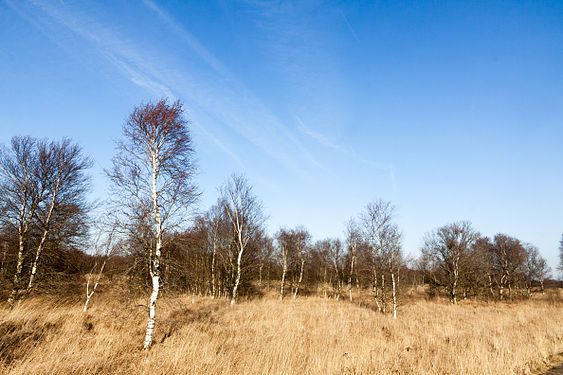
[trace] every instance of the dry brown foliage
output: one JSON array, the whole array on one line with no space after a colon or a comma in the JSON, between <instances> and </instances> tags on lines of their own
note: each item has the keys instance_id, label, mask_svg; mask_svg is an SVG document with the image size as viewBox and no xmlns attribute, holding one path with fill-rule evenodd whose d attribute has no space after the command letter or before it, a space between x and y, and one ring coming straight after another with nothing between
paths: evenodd
<instances>
[{"instance_id":1,"label":"dry brown foliage","mask_svg":"<svg viewBox=\"0 0 563 375\"><path fill-rule=\"evenodd\" d=\"M97 296L87 314L82 314L82 303L57 303L53 298L39 297L24 302L11 311L5 307L0 308L0 372L7 374L317 374L521 374L532 373L546 366L549 357L563 351L563 305L561 292L511 304L462 301L457 307L445 301L414 298L402 306L397 320L373 310L367 295L358 298L362 305L316 297L304 297L279 301L273 292L261 299L246 301L232 307L225 301L193 296L165 297L159 303L159 315L154 344L150 351L141 351L146 315L145 308L137 305L140 301L130 301L125 307L108 293Z\"/></svg>"}]
</instances>

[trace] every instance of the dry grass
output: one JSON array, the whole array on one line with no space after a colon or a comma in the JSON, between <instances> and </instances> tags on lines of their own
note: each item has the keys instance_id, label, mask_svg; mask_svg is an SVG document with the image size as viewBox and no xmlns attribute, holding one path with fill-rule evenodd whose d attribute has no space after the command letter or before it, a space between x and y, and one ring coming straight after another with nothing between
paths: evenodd
<instances>
[{"instance_id":1,"label":"dry grass","mask_svg":"<svg viewBox=\"0 0 563 375\"><path fill-rule=\"evenodd\" d=\"M193 374L523 374L533 372L546 364L549 356L563 351L563 304L559 296L509 304L466 302L453 306L444 301L413 300L401 307L399 319L381 315L367 307L318 297L306 297L280 302L271 297L244 302L230 308L226 302L202 298L183 297L165 298L159 303L156 343L150 351L141 350L146 315L143 308L112 303L109 295L94 297L91 310L86 314L81 313L81 304L59 304L43 298L29 300L13 310L0 309L0 372L8 374Z\"/></svg>"}]
</instances>

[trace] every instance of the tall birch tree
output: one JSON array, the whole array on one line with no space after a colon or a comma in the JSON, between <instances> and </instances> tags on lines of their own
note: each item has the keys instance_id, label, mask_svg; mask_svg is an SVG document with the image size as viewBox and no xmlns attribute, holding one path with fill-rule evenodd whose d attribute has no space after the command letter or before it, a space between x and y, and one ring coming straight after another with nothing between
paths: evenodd
<instances>
[{"instance_id":1,"label":"tall birch tree","mask_svg":"<svg viewBox=\"0 0 563 375\"><path fill-rule=\"evenodd\" d=\"M280 229L276 235L276 239L279 249L280 258L281 264L281 277L280 294L279 299L283 300L285 293L286 276L288 271L290 260L290 254L293 250L294 246L292 237L291 232L285 229Z\"/></svg>"},{"instance_id":2,"label":"tall birch tree","mask_svg":"<svg viewBox=\"0 0 563 375\"><path fill-rule=\"evenodd\" d=\"M104 239L103 237L103 233L99 232L95 245L95 253L94 255L95 259L94 264L90 271L86 276L86 296L85 303L83 307L83 312L87 311L90 301L98 287L106 265L112 252L112 242L114 234L113 228Z\"/></svg>"},{"instance_id":3,"label":"tall birch tree","mask_svg":"<svg viewBox=\"0 0 563 375\"><path fill-rule=\"evenodd\" d=\"M182 223L186 213L198 197L197 189L193 181L196 170L190 133L182 105L178 100L170 104L166 98L153 103L144 104L135 108L123 126L123 139L117 143L117 152L113 159L113 168L106 172L112 183L112 191L115 205L120 211L122 219L125 228L136 223L139 215L146 215L148 228L152 238L148 247L149 272L152 285L152 290L149 302L147 328L142 348L148 349L152 344L156 321L156 305L160 289L161 263L164 234ZM134 230L128 230L129 235L135 236Z\"/></svg>"},{"instance_id":4,"label":"tall birch tree","mask_svg":"<svg viewBox=\"0 0 563 375\"><path fill-rule=\"evenodd\" d=\"M380 199L376 201L368 203L362 215L363 231L364 240L370 249L370 262L372 277L373 296L379 311L386 313L386 275L391 275L394 297L394 313L396 313L396 279L394 284L393 281L395 277L394 270L394 260L398 259L401 251L400 240L400 233L398 227L393 221L393 217L395 209L391 202L384 201Z\"/></svg>"},{"instance_id":5,"label":"tall birch tree","mask_svg":"<svg viewBox=\"0 0 563 375\"><path fill-rule=\"evenodd\" d=\"M355 271L358 250L361 240L361 234L359 230L358 226L354 219L350 219L347 225L346 232L346 242L348 247L348 251L350 258L350 265L348 277L348 285L349 299L351 303L353 301L352 290L352 279Z\"/></svg>"},{"instance_id":6,"label":"tall birch tree","mask_svg":"<svg viewBox=\"0 0 563 375\"><path fill-rule=\"evenodd\" d=\"M294 291L293 295L293 299L296 299L301 285L303 280L307 249L310 245L311 237L310 233L303 227L299 227L294 230L296 253L299 265L299 274Z\"/></svg>"},{"instance_id":7,"label":"tall birch tree","mask_svg":"<svg viewBox=\"0 0 563 375\"><path fill-rule=\"evenodd\" d=\"M223 204L226 213L232 226L233 232L235 236L236 256L236 273L231 296L231 305L235 304L237 300L239 286L241 282L243 263L243 257L250 240L255 238L260 234L265 219L262 210L262 204L254 194L245 176L233 174L220 190Z\"/></svg>"}]
</instances>

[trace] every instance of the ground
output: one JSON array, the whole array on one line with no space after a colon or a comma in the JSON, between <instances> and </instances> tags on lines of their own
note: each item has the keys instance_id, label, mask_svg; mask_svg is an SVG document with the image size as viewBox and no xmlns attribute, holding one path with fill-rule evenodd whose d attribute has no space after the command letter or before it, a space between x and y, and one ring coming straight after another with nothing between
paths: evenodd
<instances>
[{"instance_id":1,"label":"ground","mask_svg":"<svg viewBox=\"0 0 563 375\"><path fill-rule=\"evenodd\" d=\"M367 293L356 302L311 296L279 301L273 293L229 307L229 301L183 295L165 296L159 301L155 342L150 351L141 350L146 320L145 299L124 300L111 293L101 293L93 298L88 313L83 313L80 301L58 301L52 297L34 297L11 310L4 306L0 307L0 372L8 374L220 374L521 374L538 373L548 368L551 356L563 352L563 302L560 291L512 303L464 301L455 306L445 300L404 297L397 319L373 310Z\"/></svg>"}]
</instances>

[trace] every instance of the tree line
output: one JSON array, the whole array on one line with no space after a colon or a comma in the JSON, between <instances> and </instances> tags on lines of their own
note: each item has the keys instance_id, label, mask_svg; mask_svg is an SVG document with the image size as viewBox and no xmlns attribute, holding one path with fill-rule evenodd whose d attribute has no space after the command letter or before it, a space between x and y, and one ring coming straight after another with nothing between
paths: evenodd
<instances>
[{"instance_id":1,"label":"tree line","mask_svg":"<svg viewBox=\"0 0 563 375\"><path fill-rule=\"evenodd\" d=\"M217 202L203 213L197 211L199 193L195 180L197 169L189 126L181 103L162 99L136 107L123 124L123 137L117 142L111 168L105 171L110 183L110 198L96 209L100 213L95 219L89 216L95 207L86 198L91 184L87 172L93 163L80 146L67 139L49 141L28 136L16 136L0 152L0 241L2 253L0 275L2 296L11 307L31 294L54 290L66 280L74 280L85 289L85 312L104 274L115 275L133 291L150 292L144 348L151 347L156 323L157 303L160 293L190 293L228 299L233 305L243 296L259 295L266 290L275 290L280 300L311 294L352 301L359 292L369 290L378 311L396 316L405 288L426 284L431 294L445 293L455 304L461 298L475 297L508 300L544 291L544 281L550 276L550 269L536 247L504 234L488 238L479 234L469 222L461 221L445 225L427 234L418 259L407 258L403 253L400 229L395 220L396 210L391 202L379 200L368 203L357 216L349 220L343 236L315 241L305 227L281 228L271 236L268 232L262 204L244 175L232 174L220 188ZM563 266L563 236L560 247Z\"/></svg>"}]
</instances>

